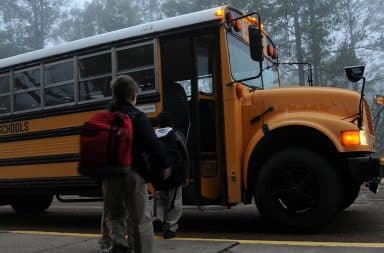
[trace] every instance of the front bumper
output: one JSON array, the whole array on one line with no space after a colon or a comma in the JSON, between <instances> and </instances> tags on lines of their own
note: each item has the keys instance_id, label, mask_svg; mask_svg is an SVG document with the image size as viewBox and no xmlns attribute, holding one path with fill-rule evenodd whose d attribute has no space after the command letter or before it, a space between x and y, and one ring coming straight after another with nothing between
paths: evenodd
<instances>
[{"instance_id":1,"label":"front bumper","mask_svg":"<svg viewBox=\"0 0 384 253\"><path fill-rule=\"evenodd\" d=\"M349 170L351 174L353 181L359 184L366 183L369 188L372 192L376 193L380 184L381 179L384 175L384 166L380 163L380 159L376 157L366 156L368 157L357 157L348 159Z\"/></svg>"}]
</instances>

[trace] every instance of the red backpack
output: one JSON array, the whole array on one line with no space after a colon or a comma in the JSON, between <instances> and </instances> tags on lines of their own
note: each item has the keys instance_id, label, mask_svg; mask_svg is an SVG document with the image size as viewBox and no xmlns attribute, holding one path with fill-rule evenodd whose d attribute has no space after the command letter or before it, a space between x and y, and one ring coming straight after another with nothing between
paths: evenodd
<instances>
[{"instance_id":1,"label":"red backpack","mask_svg":"<svg viewBox=\"0 0 384 253\"><path fill-rule=\"evenodd\" d=\"M79 173L86 176L95 177L102 177L114 175L124 174L129 171L132 164L132 156L133 128L132 121L129 115L124 113L118 112L105 111L97 113L88 121L83 125L80 134L80 160L78 168Z\"/></svg>"}]
</instances>

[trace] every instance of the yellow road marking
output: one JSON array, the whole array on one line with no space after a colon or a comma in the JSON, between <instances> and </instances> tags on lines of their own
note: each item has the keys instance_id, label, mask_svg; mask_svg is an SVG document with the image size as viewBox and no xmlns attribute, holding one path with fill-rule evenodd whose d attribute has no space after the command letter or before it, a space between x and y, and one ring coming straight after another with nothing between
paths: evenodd
<instances>
[{"instance_id":1,"label":"yellow road marking","mask_svg":"<svg viewBox=\"0 0 384 253\"><path fill-rule=\"evenodd\" d=\"M203 238L175 238L172 240L177 240L200 241L206 241L229 242L237 242L241 244L248 244L271 245L277 245L300 246L313 246L336 247L349 247L370 248L384 248L384 243L365 243L343 242L326 242L304 241L284 241L262 240L249 240L223 239L219 239L211 238L213 239Z\"/></svg>"},{"instance_id":2,"label":"yellow road marking","mask_svg":"<svg viewBox=\"0 0 384 253\"><path fill-rule=\"evenodd\" d=\"M37 231L8 231L8 232L16 234L23 234L40 235L44 235L61 236L65 236L82 237L100 237L100 235L99 234L95 234L77 233L69 233L55 232Z\"/></svg>"},{"instance_id":3,"label":"yellow road marking","mask_svg":"<svg viewBox=\"0 0 384 253\"><path fill-rule=\"evenodd\" d=\"M330 247L341 247L364 248L384 248L384 243L367 243L345 242L326 242L304 241L284 241L262 240L241 240L231 239L209 238L192 238L176 237L171 240L186 241L200 241L223 242L237 242L241 244L269 245L277 245L300 246L309 246L313 247L317 246ZM55 232L35 231L9 231L7 232L18 234L44 235L62 236L85 237L99 238L101 236L98 234L70 233ZM155 236L155 240L163 240L162 236Z\"/></svg>"}]
</instances>

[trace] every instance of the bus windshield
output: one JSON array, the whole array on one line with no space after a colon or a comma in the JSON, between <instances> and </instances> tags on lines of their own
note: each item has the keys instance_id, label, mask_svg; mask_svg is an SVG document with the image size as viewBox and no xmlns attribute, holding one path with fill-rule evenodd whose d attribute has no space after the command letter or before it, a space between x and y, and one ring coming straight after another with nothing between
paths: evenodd
<instances>
[{"instance_id":1,"label":"bus windshield","mask_svg":"<svg viewBox=\"0 0 384 253\"><path fill-rule=\"evenodd\" d=\"M250 52L249 47L245 42L235 37L235 36L228 32L227 34L227 38L229 54L231 69L231 73L234 80L239 80L255 76L257 76L260 70L260 66L258 62L252 60L250 56ZM260 78L253 79L243 82L247 85L256 88L262 88L262 82Z\"/></svg>"},{"instance_id":2,"label":"bus windshield","mask_svg":"<svg viewBox=\"0 0 384 253\"><path fill-rule=\"evenodd\" d=\"M234 80L239 80L253 77L258 75L260 68L260 66L258 62L252 60L250 56L250 51L249 47L247 43L228 32L227 37L229 52L231 69L231 73ZM268 56L264 56L262 73L261 77L242 82L248 86L258 89L263 88L267 89L279 87L278 74L278 70L277 66L272 59ZM267 43L272 45L271 41L268 37Z\"/></svg>"},{"instance_id":3,"label":"bus windshield","mask_svg":"<svg viewBox=\"0 0 384 253\"><path fill-rule=\"evenodd\" d=\"M278 73L278 69L277 65L270 61L265 57L263 63L263 68L262 77L263 87L264 89L273 88L279 87Z\"/></svg>"}]
</instances>

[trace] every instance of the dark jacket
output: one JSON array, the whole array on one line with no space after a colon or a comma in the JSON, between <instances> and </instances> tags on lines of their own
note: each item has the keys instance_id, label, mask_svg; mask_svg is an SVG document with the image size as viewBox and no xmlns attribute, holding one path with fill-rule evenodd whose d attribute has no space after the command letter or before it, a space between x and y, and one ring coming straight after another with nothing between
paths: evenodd
<instances>
[{"instance_id":1,"label":"dark jacket","mask_svg":"<svg viewBox=\"0 0 384 253\"><path fill-rule=\"evenodd\" d=\"M136 108L135 106L129 103L122 104L114 103L108 108L112 111L118 111L126 113L130 116L133 123L133 135L134 133L132 150L133 158L133 163L132 167L142 176L147 180L151 180L151 172L148 167L146 159L146 154L150 155L158 165L157 169L163 170L169 167L169 163L166 157L166 154L163 145L160 140L156 136L152 126L145 113Z\"/></svg>"},{"instance_id":2,"label":"dark jacket","mask_svg":"<svg viewBox=\"0 0 384 253\"><path fill-rule=\"evenodd\" d=\"M179 155L178 152L177 139L175 131L171 128L167 127L169 128L160 128L155 131L156 134L158 138L164 145L164 147L167 159L171 166L173 166L177 161ZM163 134L161 134L161 131L163 131Z\"/></svg>"},{"instance_id":3,"label":"dark jacket","mask_svg":"<svg viewBox=\"0 0 384 253\"><path fill-rule=\"evenodd\" d=\"M171 167L171 175L168 179L164 180L159 179L157 182L153 182L154 186L157 190L164 190L173 188L182 185L189 176L189 158L187 149L185 143L185 138L181 133L176 131L169 127L156 129L156 134L160 141L161 140L164 145L166 155ZM152 161L151 162L152 167L156 167L156 163Z\"/></svg>"}]
</instances>

